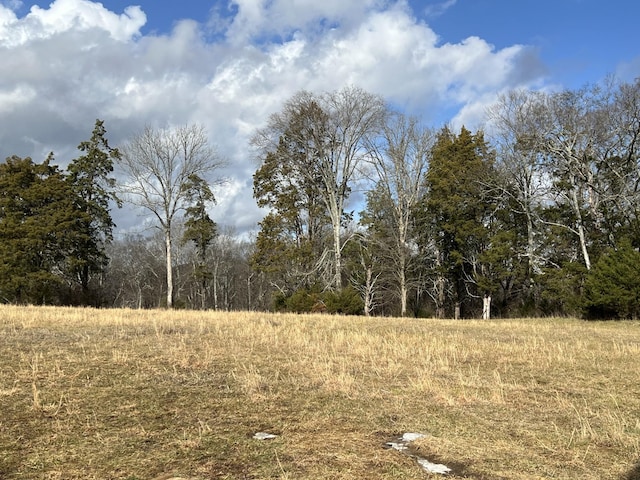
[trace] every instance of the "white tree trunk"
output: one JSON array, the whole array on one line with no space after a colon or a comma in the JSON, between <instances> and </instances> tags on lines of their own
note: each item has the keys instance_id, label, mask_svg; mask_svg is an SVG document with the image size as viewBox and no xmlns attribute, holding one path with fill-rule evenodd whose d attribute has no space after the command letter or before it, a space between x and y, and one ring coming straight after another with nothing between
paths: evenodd
<instances>
[{"instance_id":1,"label":"white tree trunk","mask_svg":"<svg viewBox=\"0 0 640 480\"><path fill-rule=\"evenodd\" d=\"M364 294L364 313L367 317L371 315L372 306L373 302L373 274L371 266L367 266L366 271L365 296Z\"/></svg>"},{"instance_id":2,"label":"white tree trunk","mask_svg":"<svg viewBox=\"0 0 640 480\"><path fill-rule=\"evenodd\" d=\"M334 221L332 217L333 227L334 258L334 278L333 283L334 287L338 290L342 290L342 278L341 255L340 220Z\"/></svg>"},{"instance_id":3,"label":"white tree trunk","mask_svg":"<svg viewBox=\"0 0 640 480\"><path fill-rule=\"evenodd\" d=\"M217 311L219 307L218 303L218 271L219 263L217 260L214 265L213 278L213 288L214 306L214 310L216 310Z\"/></svg>"},{"instance_id":4,"label":"white tree trunk","mask_svg":"<svg viewBox=\"0 0 640 480\"><path fill-rule=\"evenodd\" d=\"M400 276L399 280L401 308L401 316L405 318L407 311L407 304L408 290L406 277L405 266L405 260L403 255L400 262L399 275Z\"/></svg>"},{"instance_id":5,"label":"white tree trunk","mask_svg":"<svg viewBox=\"0 0 640 480\"><path fill-rule=\"evenodd\" d=\"M590 256L587 247L586 235L583 223L583 218L581 212L577 194L576 187L573 187L571 193L571 201L573 209L577 219L577 231L580 243L581 250L585 265L586 269L589 270L591 269L591 265Z\"/></svg>"},{"instance_id":6,"label":"white tree trunk","mask_svg":"<svg viewBox=\"0 0 640 480\"><path fill-rule=\"evenodd\" d=\"M168 226L165 231L166 263L167 292L167 308L172 308L173 304L173 279L172 256L172 245L171 230Z\"/></svg>"},{"instance_id":7,"label":"white tree trunk","mask_svg":"<svg viewBox=\"0 0 640 480\"><path fill-rule=\"evenodd\" d=\"M446 279L440 272L437 275L435 288L436 317L441 319L445 318L445 308L446 294L445 289ZM443 262L441 256L441 252L437 250L436 259L436 266L441 267ZM438 268L439 271L442 269Z\"/></svg>"}]
</instances>

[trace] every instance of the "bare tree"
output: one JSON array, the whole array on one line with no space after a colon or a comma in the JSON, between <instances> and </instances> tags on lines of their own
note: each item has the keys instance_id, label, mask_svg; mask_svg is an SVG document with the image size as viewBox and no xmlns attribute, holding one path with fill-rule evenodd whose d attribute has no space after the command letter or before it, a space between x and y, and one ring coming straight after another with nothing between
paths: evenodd
<instances>
[{"instance_id":1,"label":"bare tree","mask_svg":"<svg viewBox=\"0 0 640 480\"><path fill-rule=\"evenodd\" d=\"M570 212L564 218L544 219L547 225L563 228L577 238L579 253L587 270L591 268L593 251L615 244L615 239L623 227L633 230L637 218L640 180L637 165L638 140L640 136L640 80L632 84L617 83L613 77L604 82L579 89L552 93L534 92L512 92L503 96L491 112L500 137L501 166L518 196L515 200L520 204L529 224L529 233L533 233L534 210L536 205L555 206ZM527 254L533 261L535 248L531 235Z\"/></svg>"},{"instance_id":2,"label":"bare tree","mask_svg":"<svg viewBox=\"0 0 640 480\"><path fill-rule=\"evenodd\" d=\"M346 200L350 192L351 183L355 178L360 163L369 157L370 151L365 140L373 132L379 129L386 110L382 98L359 89L351 87L324 96L324 104L330 115L328 148L321 153L320 169L324 186L323 199L327 206L333 230L334 276L334 287L342 288L341 229Z\"/></svg>"},{"instance_id":3,"label":"bare tree","mask_svg":"<svg viewBox=\"0 0 640 480\"><path fill-rule=\"evenodd\" d=\"M489 116L493 123L494 129L493 143L497 150L497 164L499 184L492 186L514 211L525 218L526 240L524 251L518 253L527 259L527 277L532 283L533 275L541 272L542 262L539 242L541 220L538 213L540 207L548 196L550 187L547 174L545 175L542 153L531 148L527 140L530 136L529 132L537 130L535 118L531 113L534 103L539 101L539 93L521 90L508 92L500 97L498 101L489 111Z\"/></svg>"},{"instance_id":4,"label":"bare tree","mask_svg":"<svg viewBox=\"0 0 640 480\"><path fill-rule=\"evenodd\" d=\"M600 230L603 218L602 212L604 187L601 183L605 177L602 172L608 168L613 139L611 134L609 113L612 91L607 84L605 87L595 86L574 91L570 90L548 94L539 92L512 94L504 99L494 111L494 119L497 118L504 132L509 131L513 135L511 146L518 155L521 168L523 158L525 170L519 170L523 180L530 182L535 178L526 176L535 173L531 170L541 168L542 180L549 185L545 202L567 207L573 217L566 222L546 221L547 224L563 228L575 235L579 242L580 253L587 271L591 268L589 219L592 231ZM524 184L523 193L531 193L532 183ZM525 205L527 212L531 208Z\"/></svg>"},{"instance_id":5,"label":"bare tree","mask_svg":"<svg viewBox=\"0 0 640 480\"><path fill-rule=\"evenodd\" d=\"M210 175L224 163L209 144L205 129L198 125L188 125L184 127L160 129L146 127L141 133L134 136L122 149L122 157L119 161L119 167L126 180L120 190L127 200L151 213L156 219L165 239L165 249L167 292L166 302L169 309L173 304L173 292L172 225L178 213L186 208L188 195L185 186L195 177L210 181Z\"/></svg>"},{"instance_id":6,"label":"bare tree","mask_svg":"<svg viewBox=\"0 0 640 480\"><path fill-rule=\"evenodd\" d=\"M109 295L112 306L117 307L145 308L158 306L158 299L155 293L163 288L162 272L164 268L163 264L158 259L164 249L163 240L157 235L146 237L141 235L129 234L114 241L108 248L108 253L110 260L105 276L105 284L109 290Z\"/></svg>"},{"instance_id":7,"label":"bare tree","mask_svg":"<svg viewBox=\"0 0 640 480\"><path fill-rule=\"evenodd\" d=\"M614 141L613 147L608 153L613 161L609 161L608 184L608 195L612 205L608 213L613 214L615 221L618 225L626 227L627 233L633 235L640 225L640 171L639 167L640 149L640 77L633 83L629 84L625 83L621 84L616 92L610 112Z\"/></svg>"},{"instance_id":8,"label":"bare tree","mask_svg":"<svg viewBox=\"0 0 640 480\"><path fill-rule=\"evenodd\" d=\"M566 91L547 96L543 104L539 105L543 128L538 130L534 135L539 146L548 159L546 166L547 170L560 188L553 189L559 195L558 200L567 204L574 215L574 225L562 225L577 235L584 263L587 270L591 269L591 255L589 251L589 233L585 213L589 213L597 228L601 218L600 176L599 171L603 165L599 160L597 149L609 141L602 136L607 134L608 126L601 123L602 103L601 92L595 88L576 91Z\"/></svg>"},{"instance_id":9,"label":"bare tree","mask_svg":"<svg viewBox=\"0 0 640 480\"><path fill-rule=\"evenodd\" d=\"M316 185L317 193L325 207L332 227L332 286L338 289L342 288L342 251L343 245L341 235L346 203L358 173L358 167L370 154L366 138L381 125L386 110L383 98L355 87L348 87L338 91L319 95L308 92L299 92L286 103L282 111L271 116L266 127L255 134L253 143L260 148L262 155L283 153L282 144L292 145L286 150L293 153L281 161L294 163L298 167L290 169L291 175L299 175L306 185Z\"/></svg>"},{"instance_id":10,"label":"bare tree","mask_svg":"<svg viewBox=\"0 0 640 480\"><path fill-rule=\"evenodd\" d=\"M378 186L377 192L382 194L384 201L389 202L389 217L384 220L390 224L385 242L391 241L391 245L387 245L400 300L402 317L406 315L409 284L408 272L411 255L410 237L414 207L422 195L424 180L434 139L433 131L421 126L416 118L409 118L399 114L389 115L382 131L382 135L375 138L379 141L372 142L372 154L370 162L376 175L374 180Z\"/></svg>"}]
</instances>

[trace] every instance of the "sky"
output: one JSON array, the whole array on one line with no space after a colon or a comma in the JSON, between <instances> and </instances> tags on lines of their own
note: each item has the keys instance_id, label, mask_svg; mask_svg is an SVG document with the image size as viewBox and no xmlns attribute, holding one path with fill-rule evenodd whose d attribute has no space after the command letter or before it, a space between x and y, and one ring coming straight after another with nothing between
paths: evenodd
<instances>
[{"instance_id":1,"label":"sky","mask_svg":"<svg viewBox=\"0 0 640 480\"><path fill-rule=\"evenodd\" d=\"M21 1L0 0L0 159L15 155L41 161L51 152L62 167L78 155L77 144L89 138L96 119L104 120L110 145L119 146L146 126L162 128L196 123L205 127L213 146L228 164L222 173L227 182L215 190L218 203L210 213L219 226L233 228L239 234L255 232L263 214L252 199L252 176L258 166L248 140L285 101L302 89L320 93L353 85L383 96L393 107L421 117L426 124L438 129L447 122L455 127L482 128L486 109L500 94L512 89L558 90L598 82L611 74L626 82L640 77L640 47L636 37L640 3L627 0L307 0L105 0L101 3L88 0ZM112 212L120 231L137 231L145 225L145 218L130 209Z\"/></svg>"}]
</instances>

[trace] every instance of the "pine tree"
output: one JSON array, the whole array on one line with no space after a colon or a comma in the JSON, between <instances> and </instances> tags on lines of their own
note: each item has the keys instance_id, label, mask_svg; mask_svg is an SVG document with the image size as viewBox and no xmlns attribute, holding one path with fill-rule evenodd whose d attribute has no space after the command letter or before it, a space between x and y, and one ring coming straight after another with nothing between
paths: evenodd
<instances>
[{"instance_id":1,"label":"pine tree","mask_svg":"<svg viewBox=\"0 0 640 480\"><path fill-rule=\"evenodd\" d=\"M439 134L433 149L425 184L427 192L423 201L416 211L418 225L422 232L421 244L423 252L429 251L433 264L432 275L436 277L434 284L438 286L440 300L436 302L436 310L441 311L446 305L439 305L445 294L456 310L465 308L473 299L489 293L480 291L478 281L486 271L480 256L489 246L492 201L486 189L491 177L493 165L493 155L484 139L482 132L475 134L463 127L458 136L446 127Z\"/></svg>"},{"instance_id":2,"label":"pine tree","mask_svg":"<svg viewBox=\"0 0 640 480\"><path fill-rule=\"evenodd\" d=\"M206 295L208 282L212 276L212 272L208 266L207 257L208 248L217 236L217 225L210 217L207 211L207 205L215 203L214 195L206 181L196 175L191 175L183 187L185 191L185 200L189 205L185 210L185 230L182 240L194 242L196 248L197 262L194 275L200 286L201 308L206 308Z\"/></svg>"},{"instance_id":3,"label":"pine tree","mask_svg":"<svg viewBox=\"0 0 640 480\"><path fill-rule=\"evenodd\" d=\"M109 146L103 121L97 119L90 140L81 142L78 148L83 154L68 165L68 182L73 190L77 207L86 213L86 221L76 227L76 239L68 265L67 274L82 287L83 301L88 301L89 284L92 275L102 271L108 260L105 251L106 246L112 239L114 224L110 212L112 201L120 207L120 202L115 193L115 178L111 177L114 167L114 162L121 157L118 150Z\"/></svg>"},{"instance_id":4,"label":"pine tree","mask_svg":"<svg viewBox=\"0 0 640 480\"><path fill-rule=\"evenodd\" d=\"M585 283L585 298L584 305L587 315L592 318L608 318L635 319L640 316L640 253L627 241L623 241L617 249L612 249L602 255L588 274Z\"/></svg>"},{"instance_id":5,"label":"pine tree","mask_svg":"<svg viewBox=\"0 0 640 480\"><path fill-rule=\"evenodd\" d=\"M78 241L78 226L88 222L87 214L77 208L73 191L63 173L51 163L53 159L52 154L41 164L36 164L29 158L10 157L0 167L0 300L6 302L29 303L66 303L68 299L62 272Z\"/></svg>"}]
</instances>

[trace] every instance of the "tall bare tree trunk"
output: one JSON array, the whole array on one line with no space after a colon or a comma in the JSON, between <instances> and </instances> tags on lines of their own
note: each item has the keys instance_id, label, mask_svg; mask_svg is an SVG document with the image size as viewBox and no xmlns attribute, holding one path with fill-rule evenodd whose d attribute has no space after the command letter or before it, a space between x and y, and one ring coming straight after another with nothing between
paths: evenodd
<instances>
[{"instance_id":1,"label":"tall bare tree trunk","mask_svg":"<svg viewBox=\"0 0 640 480\"><path fill-rule=\"evenodd\" d=\"M173 307L173 279L172 256L172 241L171 236L170 227L169 225L165 231L166 264L167 292L167 298L166 302L169 309Z\"/></svg>"},{"instance_id":2,"label":"tall bare tree trunk","mask_svg":"<svg viewBox=\"0 0 640 480\"><path fill-rule=\"evenodd\" d=\"M574 187L571 192L571 201L574 212L576 216L577 222L577 232L579 239L582 254L586 269L589 270L591 269L591 265L590 256L587 247L586 239L586 235L584 227L582 214L580 208L576 188Z\"/></svg>"},{"instance_id":3,"label":"tall bare tree trunk","mask_svg":"<svg viewBox=\"0 0 640 480\"><path fill-rule=\"evenodd\" d=\"M341 250L340 227L340 221L333 223L333 232L334 254L334 278L333 283L334 287L338 290L342 290L342 273Z\"/></svg>"},{"instance_id":4,"label":"tall bare tree trunk","mask_svg":"<svg viewBox=\"0 0 640 480\"><path fill-rule=\"evenodd\" d=\"M444 319L446 314L445 309L445 300L446 302L445 288L446 278L439 272L437 273L435 289L436 287L435 296L436 310L436 317L440 319ZM436 265L440 271L443 262L442 259L442 255L439 250L436 255Z\"/></svg>"},{"instance_id":5,"label":"tall bare tree trunk","mask_svg":"<svg viewBox=\"0 0 640 480\"><path fill-rule=\"evenodd\" d=\"M122 184L121 193L132 203L145 209L157 219L159 228L165 237L167 289L166 308L173 308L174 285L173 287L172 235L171 228L173 220L193 203L189 197L187 185L195 178L207 184L209 175L216 169L224 164L209 145L206 132L202 126L193 125L172 129L154 129L147 127L143 132L136 135L124 146L118 164L127 180ZM162 299L158 298L158 303L162 303Z\"/></svg>"},{"instance_id":6,"label":"tall bare tree trunk","mask_svg":"<svg viewBox=\"0 0 640 480\"><path fill-rule=\"evenodd\" d=\"M438 275L436 288L437 288L436 299L436 317L440 319L444 319L446 314L444 305L445 301L445 291L444 287L445 281L444 277L442 275Z\"/></svg>"},{"instance_id":7,"label":"tall bare tree trunk","mask_svg":"<svg viewBox=\"0 0 640 480\"><path fill-rule=\"evenodd\" d=\"M406 262L405 258L403 254L401 254L402 256L400 260L399 277L400 303L401 301L401 316L405 318L407 311L407 304L408 290L405 270Z\"/></svg>"},{"instance_id":8,"label":"tall bare tree trunk","mask_svg":"<svg viewBox=\"0 0 640 480\"><path fill-rule=\"evenodd\" d=\"M219 262L217 259L214 266L213 277L213 290L214 306L214 310L218 310L218 272Z\"/></svg>"},{"instance_id":9,"label":"tall bare tree trunk","mask_svg":"<svg viewBox=\"0 0 640 480\"><path fill-rule=\"evenodd\" d=\"M364 304L364 316L371 316L372 302L372 293L373 289L372 282L372 270L371 266L367 266L366 270Z\"/></svg>"}]
</instances>

